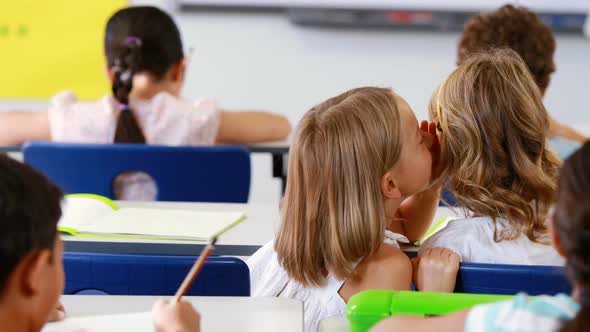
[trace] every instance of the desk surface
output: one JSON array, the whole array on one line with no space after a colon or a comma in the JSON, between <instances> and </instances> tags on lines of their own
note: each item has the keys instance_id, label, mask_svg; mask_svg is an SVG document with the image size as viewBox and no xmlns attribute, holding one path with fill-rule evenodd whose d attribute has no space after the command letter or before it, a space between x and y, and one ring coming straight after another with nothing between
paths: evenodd
<instances>
[{"instance_id":1,"label":"desk surface","mask_svg":"<svg viewBox=\"0 0 590 332\"><path fill-rule=\"evenodd\" d=\"M286 154L289 152L290 142L290 138L286 139L286 140L266 142L250 144L246 146L252 153L261 153L282 154Z\"/></svg>"},{"instance_id":2,"label":"desk surface","mask_svg":"<svg viewBox=\"0 0 590 332\"><path fill-rule=\"evenodd\" d=\"M284 140L256 143L243 145L251 152L256 153L286 154L289 150L290 142L289 138ZM12 146L0 146L0 153L15 152L21 152L22 146L18 145Z\"/></svg>"},{"instance_id":3,"label":"desk surface","mask_svg":"<svg viewBox=\"0 0 590 332\"><path fill-rule=\"evenodd\" d=\"M281 298L224 297L184 297L183 299L191 302L200 313L202 318L201 323L201 331L262 331L301 332L303 328L303 303L296 300ZM60 298L66 309L67 317L78 317L94 315L119 314L150 311L154 302L161 297L149 296L100 296L66 295Z\"/></svg>"},{"instance_id":4,"label":"desk surface","mask_svg":"<svg viewBox=\"0 0 590 332\"><path fill-rule=\"evenodd\" d=\"M216 247L215 255L250 256L260 247L272 239L280 222L278 206L250 204L200 203L182 202L140 202L116 201L120 207L146 207L166 209L177 209L207 211L242 211L246 213L247 219L220 237ZM181 241L121 239L106 239L86 238L62 235L65 242L65 251L77 251L111 253L146 254L191 255L197 255L206 243L201 242Z\"/></svg>"},{"instance_id":5,"label":"desk surface","mask_svg":"<svg viewBox=\"0 0 590 332\"><path fill-rule=\"evenodd\" d=\"M118 201L117 204L122 207L152 207L166 209L182 209L204 211L244 211L247 216L246 220L222 236L216 246L215 255L244 256L250 256L263 245L272 240L280 222L278 206L251 204L231 204L176 202L132 202ZM65 250L71 252L88 252L111 253L182 255L197 255L206 243L198 242L162 240L110 239L85 238L62 235L65 242ZM432 222L435 222L443 217L454 215L450 209L445 207L439 207ZM412 251L417 249L403 247L407 251Z\"/></svg>"}]
</instances>

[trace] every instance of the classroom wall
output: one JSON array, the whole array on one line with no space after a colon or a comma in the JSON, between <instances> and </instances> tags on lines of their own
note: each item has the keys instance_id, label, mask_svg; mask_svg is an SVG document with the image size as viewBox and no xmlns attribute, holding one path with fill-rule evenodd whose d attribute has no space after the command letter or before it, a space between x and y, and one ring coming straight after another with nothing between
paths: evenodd
<instances>
[{"instance_id":1,"label":"classroom wall","mask_svg":"<svg viewBox=\"0 0 590 332\"><path fill-rule=\"evenodd\" d=\"M431 93L455 65L455 49L459 33L411 32L384 30L327 29L295 26L279 13L247 13L182 12L177 15L187 47L193 46L195 51L185 92L189 96L205 95L217 97L226 108L264 108L284 113L295 123L310 107L326 98L350 88L365 85L391 86L410 103L419 118L424 118ZM590 41L581 36L557 35L558 44L556 56L557 69L545 100L548 108L558 119L571 124L590 123L590 109L585 97L589 92L587 82L590 78Z\"/></svg>"},{"instance_id":2,"label":"classroom wall","mask_svg":"<svg viewBox=\"0 0 590 332\"><path fill-rule=\"evenodd\" d=\"M350 88L366 85L391 86L410 103L419 118L425 118L428 101L432 92L443 79L454 68L455 50L458 33L406 32L387 30L367 30L294 27L281 13L191 12L173 12L180 27L186 47L194 49L184 93L187 97L209 96L216 97L226 109L264 109L284 113L295 124L312 105ZM558 44L556 57L557 69L546 97L546 104L551 113L565 123L590 128L590 107L587 99L590 76L590 41L580 36L557 35ZM270 179L270 157L258 155L253 158L254 171L252 201L278 202L278 181ZM30 101L0 100L0 110L15 109L46 109L47 101ZM175 8L170 1L135 1L162 4L168 9Z\"/></svg>"}]
</instances>

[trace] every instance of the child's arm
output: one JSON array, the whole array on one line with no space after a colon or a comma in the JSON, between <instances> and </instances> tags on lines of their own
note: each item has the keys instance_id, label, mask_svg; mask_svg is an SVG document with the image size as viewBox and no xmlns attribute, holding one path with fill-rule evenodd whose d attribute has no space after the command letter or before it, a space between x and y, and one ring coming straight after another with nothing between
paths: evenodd
<instances>
[{"instance_id":1,"label":"child's arm","mask_svg":"<svg viewBox=\"0 0 590 332\"><path fill-rule=\"evenodd\" d=\"M549 130L550 136L558 136L563 137L570 140L575 141L582 143L586 142L590 138L583 135L572 128L559 122L551 116L549 116Z\"/></svg>"},{"instance_id":2,"label":"child's arm","mask_svg":"<svg viewBox=\"0 0 590 332\"><path fill-rule=\"evenodd\" d=\"M420 193L414 195L408 198L402 203L397 212L397 216L403 230L404 234L411 243L415 242L421 239L432 223L441 195L441 190L442 186L438 184Z\"/></svg>"},{"instance_id":3,"label":"child's arm","mask_svg":"<svg viewBox=\"0 0 590 332\"><path fill-rule=\"evenodd\" d=\"M0 145L20 145L29 140L50 140L50 133L48 115L47 111L32 112L28 111L15 111L13 112L0 112Z\"/></svg>"},{"instance_id":4,"label":"child's arm","mask_svg":"<svg viewBox=\"0 0 590 332\"><path fill-rule=\"evenodd\" d=\"M152 313L155 329L158 332L164 332L168 331L173 332L200 332L200 316L199 314L190 303L183 301L176 303L169 303L163 300L159 300L153 305Z\"/></svg>"},{"instance_id":5,"label":"child's arm","mask_svg":"<svg viewBox=\"0 0 590 332\"><path fill-rule=\"evenodd\" d=\"M469 310L464 310L443 316L424 318L426 317L399 316L393 317L382 321L373 328L370 332L386 332L401 331L424 332L436 331L439 332L449 332L464 331L466 321Z\"/></svg>"},{"instance_id":6,"label":"child's arm","mask_svg":"<svg viewBox=\"0 0 590 332\"><path fill-rule=\"evenodd\" d=\"M347 303L350 297L362 291L372 289L401 290L410 290L412 281L412 263L405 253L398 249L388 244L381 244L375 253L365 257L357 266L355 270L354 275L346 280L338 292Z\"/></svg>"},{"instance_id":7,"label":"child's arm","mask_svg":"<svg viewBox=\"0 0 590 332\"><path fill-rule=\"evenodd\" d=\"M429 249L420 256L411 260L414 266L414 282L417 288L422 291L435 292L452 292L454 288L457 274L459 267L459 256L450 250L442 248ZM440 332L463 331L469 310L464 310L452 314L443 316L426 318L421 317L399 316L384 320L375 326L371 331L376 332L411 330L413 332L424 332L435 331Z\"/></svg>"},{"instance_id":8,"label":"child's arm","mask_svg":"<svg viewBox=\"0 0 590 332\"><path fill-rule=\"evenodd\" d=\"M215 143L224 144L244 144L268 141L275 141L285 139L289 134L291 130L291 126L287 118L281 115L267 112L245 111L236 112L230 111L221 111L221 122Z\"/></svg>"}]
</instances>

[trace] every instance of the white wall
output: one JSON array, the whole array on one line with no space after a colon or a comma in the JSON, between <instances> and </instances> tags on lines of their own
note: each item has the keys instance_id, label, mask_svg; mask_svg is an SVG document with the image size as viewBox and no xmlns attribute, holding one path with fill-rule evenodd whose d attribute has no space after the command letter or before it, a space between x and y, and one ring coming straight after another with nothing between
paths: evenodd
<instances>
[{"instance_id":1,"label":"white wall","mask_svg":"<svg viewBox=\"0 0 590 332\"><path fill-rule=\"evenodd\" d=\"M295 125L305 111L318 102L351 88L366 85L391 86L410 103L419 118L425 118L428 101L433 90L454 67L457 33L376 31L306 28L291 25L284 16L278 14L201 13L195 11L175 13L175 18L180 26L187 50L191 45L195 49L184 93L187 97L210 96L218 98L223 107L230 109L254 108L271 110L286 114ZM556 59L558 70L554 77L546 98L548 109L559 119L570 124L590 124L590 107L588 102L590 73L590 41L576 36L559 35ZM278 182L270 179L270 157L259 155L253 158L254 167L252 201L275 202L278 198ZM46 108L46 101L12 101L0 100L0 109L29 108Z\"/></svg>"},{"instance_id":2,"label":"white wall","mask_svg":"<svg viewBox=\"0 0 590 332\"><path fill-rule=\"evenodd\" d=\"M177 16L187 48L193 46L195 50L185 91L186 96L208 95L217 97L226 108L264 108L284 113L295 123L312 105L349 88L365 85L391 86L410 103L419 117L425 117L428 100L433 90L454 67L456 43L459 33L404 32L385 30L370 30L305 28L292 25L279 13L256 14L181 12ZM580 36L559 35L556 59L558 69L553 78L546 100L547 107L556 117L568 123L590 122L590 109L585 97L590 92L587 82L590 78L590 41Z\"/></svg>"},{"instance_id":3,"label":"white wall","mask_svg":"<svg viewBox=\"0 0 590 332\"><path fill-rule=\"evenodd\" d=\"M216 97L227 109L252 108L268 109L286 114L294 123L313 105L344 90L364 85L391 86L411 104L419 118L426 116L426 107L432 91L454 67L455 51L458 33L408 32L384 30L331 29L294 26L280 13L230 13L189 11L173 13L182 32L186 48L194 47L194 52L184 93L187 97L208 96ZM548 108L556 117L569 124L590 123L590 108L585 97L590 91L587 84L590 79L590 40L571 35L557 35L558 44L556 57L557 69L545 100ZM45 108L45 101L0 100L0 110L19 108ZM174 8L170 1L144 0L137 3L159 3L168 8Z\"/></svg>"}]
</instances>

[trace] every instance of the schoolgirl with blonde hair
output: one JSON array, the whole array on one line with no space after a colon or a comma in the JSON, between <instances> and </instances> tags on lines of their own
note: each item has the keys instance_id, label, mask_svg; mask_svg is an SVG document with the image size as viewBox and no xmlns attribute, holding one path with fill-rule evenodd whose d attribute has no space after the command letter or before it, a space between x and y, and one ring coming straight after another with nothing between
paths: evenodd
<instances>
[{"instance_id":1,"label":"schoolgirl with blonde hair","mask_svg":"<svg viewBox=\"0 0 590 332\"><path fill-rule=\"evenodd\" d=\"M536 264L541 265L563 264L563 259L548 245L547 232L547 215L555 193L559 160L547 147L548 114L541 100L542 96L529 70L516 52L508 49L500 49L475 55L464 61L440 86L431 99L430 114L437 124L441 149L441 177L465 214L465 218L451 221L447 227L426 241L423 247L444 246L460 254L463 261L490 263Z\"/></svg>"},{"instance_id":2,"label":"schoolgirl with blonde hair","mask_svg":"<svg viewBox=\"0 0 590 332\"><path fill-rule=\"evenodd\" d=\"M253 296L282 297L298 299L304 302L305 331L315 331L321 319L334 316L343 316L348 298L363 289L410 289L412 266L408 258L399 248L398 241L407 242L419 239L432 220L440 192L439 188L429 187L431 179L434 124L430 133L427 122L420 127L409 105L389 89L368 87L351 90L328 100L314 107L304 115L296 130L291 147L286 192L281 204L281 224L275 239L263 247L249 259Z\"/></svg>"}]
</instances>

